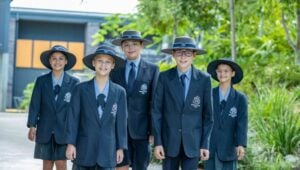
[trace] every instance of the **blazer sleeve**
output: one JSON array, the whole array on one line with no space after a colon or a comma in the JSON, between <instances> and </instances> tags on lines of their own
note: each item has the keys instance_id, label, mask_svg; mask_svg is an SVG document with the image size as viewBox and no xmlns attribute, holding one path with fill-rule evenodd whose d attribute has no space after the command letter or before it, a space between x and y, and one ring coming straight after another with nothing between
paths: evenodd
<instances>
[{"instance_id":1,"label":"blazer sleeve","mask_svg":"<svg viewBox=\"0 0 300 170\"><path fill-rule=\"evenodd\" d=\"M155 146L162 145L161 130L162 122L163 106L164 88L164 84L162 75L159 75L159 76L156 88L155 89L153 101L152 108L152 129L154 137L154 144Z\"/></svg>"},{"instance_id":2,"label":"blazer sleeve","mask_svg":"<svg viewBox=\"0 0 300 170\"><path fill-rule=\"evenodd\" d=\"M150 135L153 135L152 120L151 115L151 111L153 103L154 96L157 83L159 74L159 70L157 66L155 66L154 69L152 82L151 87L152 85L151 94L151 98L149 102L150 102L149 118L147 119L151 122L148 123L150 127L149 130L150 128Z\"/></svg>"},{"instance_id":3,"label":"blazer sleeve","mask_svg":"<svg viewBox=\"0 0 300 170\"><path fill-rule=\"evenodd\" d=\"M248 110L247 97L245 95L241 94L240 96L239 103L240 101L239 106L238 118L237 127L237 146L242 146L246 147L247 145L247 140L248 122Z\"/></svg>"},{"instance_id":4,"label":"blazer sleeve","mask_svg":"<svg viewBox=\"0 0 300 170\"><path fill-rule=\"evenodd\" d=\"M68 110L66 124L66 143L75 145L76 143L78 131L78 127L79 125L81 108L79 107L81 106L80 103L81 98L80 95L80 86L78 85L76 85L72 92L71 102L69 107Z\"/></svg>"},{"instance_id":5,"label":"blazer sleeve","mask_svg":"<svg viewBox=\"0 0 300 170\"><path fill-rule=\"evenodd\" d=\"M123 88L120 92L118 103L117 113L116 128L116 135L117 143L116 141L117 147L117 149L127 149L127 128L127 108L126 93L124 89Z\"/></svg>"},{"instance_id":6,"label":"blazer sleeve","mask_svg":"<svg viewBox=\"0 0 300 170\"><path fill-rule=\"evenodd\" d=\"M42 94L41 96L42 90L40 78L38 78L35 83L33 90L31 99L29 108L29 112L28 116L27 125L28 128L32 127L36 127L38 119L40 112L41 102Z\"/></svg>"},{"instance_id":7,"label":"blazer sleeve","mask_svg":"<svg viewBox=\"0 0 300 170\"><path fill-rule=\"evenodd\" d=\"M209 77L207 77L205 81L204 96L203 110L202 119L203 124L201 141L200 146L203 149L209 149L209 146L211 133L213 126L213 117L212 92L211 82Z\"/></svg>"}]
</instances>

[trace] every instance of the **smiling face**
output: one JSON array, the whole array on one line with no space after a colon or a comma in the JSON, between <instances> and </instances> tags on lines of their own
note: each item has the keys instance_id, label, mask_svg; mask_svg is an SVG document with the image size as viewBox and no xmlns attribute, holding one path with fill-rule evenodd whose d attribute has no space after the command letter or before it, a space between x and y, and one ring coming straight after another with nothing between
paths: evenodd
<instances>
[{"instance_id":1,"label":"smiling face","mask_svg":"<svg viewBox=\"0 0 300 170\"><path fill-rule=\"evenodd\" d=\"M220 83L227 83L231 84L232 77L236 76L235 75L235 72L229 65L225 64L219 64L217 67L216 71L217 75L217 77Z\"/></svg>"},{"instance_id":2,"label":"smiling face","mask_svg":"<svg viewBox=\"0 0 300 170\"><path fill-rule=\"evenodd\" d=\"M196 55L196 52L192 51L194 50L184 49L180 49L178 50L174 50L173 52L173 56L177 64L177 67L180 71L185 72L191 67L193 60Z\"/></svg>"},{"instance_id":3,"label":"smiling face","mask_svg":"<svg viewBox=\"0 0 300 170\"><path fill-rule=\"evenodd\" d=\"M121 46L123 51L125 55L128 60L133 60L137 59L140 55L142 51L142 50L144 47L143 43L141 41L133 40L126 40L124 41L123 41Z\"/></svg>"},{"instance_id":4,"label":"smiling face","mask_svg":"<svg viewBox=\"0 0 300 170\"><path fill-rule=\"evenodd\" d=\"M103 54L98 54L100 55L96 55L93 60L92 63L95 68L96 74L100 76L108 76L111 71L114 67L115 66L113 57L109 55Z\"/></svg>"},{"instance_id":5,"label":"smiling face","mask_svg":"<svg viewBox=\"0 0 300 170\"><path fill-rule=\"evenodd\" d=\"M53 71L63 71L65 66L67 63L67 59L65 55L63 53L59 52L56 52L52 53L49 59L49 62Z\"/></svg>"}]
</instances>

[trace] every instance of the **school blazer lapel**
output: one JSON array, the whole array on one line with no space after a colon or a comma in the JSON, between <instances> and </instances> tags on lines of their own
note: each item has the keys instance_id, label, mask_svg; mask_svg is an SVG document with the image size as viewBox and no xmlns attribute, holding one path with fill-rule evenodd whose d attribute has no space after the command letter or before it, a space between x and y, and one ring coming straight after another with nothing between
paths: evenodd
<instances>
[{"instance_id":1,"label":"school blazer lapel","mask_svg":"<svg viewBox=\"0 0 300 170\"><path fill-rule=\"evenodd\" d=\"M64 100L66 93L70 92L69 93L71 92L67 90L69 90L71 77L66 73L64 75L63 81L61 87L60 94L59 92L58 98L56 102L56 107L58 111L64 103Z\"/></svg>"},{"instance_id":2,"label":"school blazer lapel","mask_svg":"<svg viewBox=\"0 0 300 170\"><path fill-rule=\"evenodd\" d=\"M133 86L133 89L129 94L127 95L131 95L137 91L135 90L134 89L138 89L140 87L136 87L140 84L139 81L140 83L143 79L144 74L145 76L145 72L147 69L147 65L146 67L144 60L143 62L143 58L142 60L141 58L138 68L139 66L136 79Z\"/></svg>"},{"instance_id":3,"label":"school blazer lapel","mask_svg":"<svg viewBox=\"0 0 300 170\"><path fill-rule=\"evenodd\" d=\"M170 73L170 81L166 82L170 85L169 86L168 90L172 91L170 93L171 95L175 95L173 97L176 101L176 105L178 108L178 110L181 110L183 105L183 95L182 93L183 89L181 83L180 83L176 67L172 69Z\"/></svg>"},{"instance_id":4,"label":"school blazer lapel","mask_svg":"<svg viewBox=\"0 0 300 170\"><path fill-rule=\"evenodd\" d=\"M221 116L220 103L219 99L220 101L219 96L219 87L217 87L213 89L213 98L214 112L215 116L213 117L218 121L220 125L222 125Z\"/></svg>"},{"instance_id":5,"label":"school blazer lapel","mask_svg":"<svg viewBox=\"0 0 300 170\"><path fill-rule=\"evenodd\" d=\"M102 116L100 120L100 126L104 125L103 124L108 118L112 111L113 105L115 104L114 102L116 97L115 94L116 96L115 88L114 84L111 83L111 81L109 81L109 89L107 98L105 108L104 108Z\"/></svg>"},{"instance_id":6,"label":"school blazer lapel","mask_svg":"<svg viewBox=\"0 0 300 170\"><path fill-rule=\"evenodd\" d=\"M45 87L46 87L45 91L49 93L48 94L49 98L48 97L49 102L51 102L54 109L55 111L56 107L56 102L54 97L54 93L52 79L52 72L51 72L47 74L47 78L45 83Z\"/></svg>"},{"instance_id":7,"label":"school blazer lapel","mask_svg":"<svg viewBox=\"0 0 300 170\"><path fill-rule=\"evenodd\" d=\"M229 116L231 108L235 105L233 104L236 103L235 98L235 92L234 88L231 87L229 95L227 99L226 105L224 110L222 116L223 121Z\"/></svg>"},{"instance_id":8,"label":"school blazer lapel","mask_svg":"<svg viewBox=\"0 0 300 170\"><path fill-rule=\"evenodd\" d=\"M97 121L100 127L100 120L98 112L96 97L94 83L94 79L93 79L88 82L86 90L87 94L88 97L85 98L88 98L83 100L88 100L85 102L88 102L91 107L91 112L86 114L94 114L90 116L94 116Z\"/></svg>"},{"instance_id":9,"label":"school blazer lapel","mask_svg":"<svg viewBox=\"0 0 300 170\"><path fill-rule=\"evenodd\" d=\"M197 91L199 83L196 82L200 81L200 79L198 75L198 71L192 66L192 73L189 87L188 88L190 89L188 89L186 98L184 106L184 111L187 107L188 108L189 105L193 103L194 97L196 97L195 95L195 91ZM200 96L199 96L200 98L202 97Z\"/></svg>"}]
</instances>

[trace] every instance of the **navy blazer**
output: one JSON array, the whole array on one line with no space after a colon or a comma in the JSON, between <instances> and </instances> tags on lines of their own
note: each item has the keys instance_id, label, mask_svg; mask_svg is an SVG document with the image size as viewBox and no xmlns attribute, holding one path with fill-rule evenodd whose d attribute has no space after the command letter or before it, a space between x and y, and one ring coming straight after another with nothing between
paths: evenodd
<instances>
[{"instance_id":1,"label":"navy blazer","mask_svg":"<svg viewBox=\"0 0 300 170\"><path fill-rule=\"evenodd\" d=\"M83 166L93 166L97 164L103 167L116 167L116 150L121 149L127 149L127 125L126 121L127 117L126 96L125 90L120 86L110 81L108 94L105 107L101 119L98 114L96 96L95 94L94 79L84 82L75 87L71 101L71 107L68 115L66 135L67 144L73 144L76 148L76 158L73 163Z\"/></svg>"},{"instance_id":2,"label":"navy blazer","mask_svg":"<svg viewBox=\"0 0 300 170\"><path fill-rule=\"evenodd\" d=\"M209 139L213 124L212 106L211 83L209 75L200 71L192 66L192 74L189 88L185 103L183 103L183 99L182 86L179 80L177 68L175 67L160 74L155 92L152 116L153 120L154 138L155 146L159 145L163 145L167 157L174 157L178 155L180 151L180 146L182 142L186 156L191 157L199 157L201 148L208 149L209 145Z\"/></svg>"},{"instance_id":3,"label":"navy blazer","mask_svg":"<svg viewBox=\"0 0 300 170\"><path fill-rule=\"evenodd\" d=\"M152 128L151 125L151 105L153 96L153 92L158 79L159 71L158 67L155 65L147 62L142 59L141 58L138 70L137 77L134 83L132 91L127 93L128 118L128 128L130 137L134 139L147 139L151 133ZM125 67L123 67L112 71L111 76L111 80L116 83L127 89L127 85L125 77Z\"/></svg>"},{"instance_id":4,"label":"navy blazer","mask_svg":"<svg viewBox=\"0 0 300 170\"><path fill-rule=\"evenodd\" d=\"M228 161L237 160L236 152L234 147L241 146L246 147L247 143L247 132L248 116L248 112L247 99L245 95L237 91L232 87L228 96L225 108L222 114L220 109L219 92L219 86L213 89L214 118L215 122L213 129L211 138L210 151L211 158L215 157L215 153L217 153L219 159L223 161Z\"/></svg>"},{"instance_id":5,"label":"navy blazer","mask_svg":"<svg viewBox=\"0 0 300 170\"><path fill-rule=\"evenodd\" d=\"M50 139L51 135L54 134L56 142L60 144L65 144L64 137L64 133L66 117L67 112L68 108L71 98L71 92L79 80L69 75L65 72L59 95L58 96L57 101L55 101L52 79L52 72L37 78L33 91L29 108L29 112L28 116L27 127L37 127L36 140L37 143L47 143Z\"/></svg>"}]
</instances>

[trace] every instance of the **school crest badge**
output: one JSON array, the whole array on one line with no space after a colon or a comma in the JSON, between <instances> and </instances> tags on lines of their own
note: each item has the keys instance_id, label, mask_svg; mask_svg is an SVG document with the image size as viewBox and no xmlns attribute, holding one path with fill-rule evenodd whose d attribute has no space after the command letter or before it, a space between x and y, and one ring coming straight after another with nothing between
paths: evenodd
<instances>
[{"instance_id":1,"label":"school crest badge","mask_svg":"<svg viewBox=\"0 0 300 170\"><path fill-rule=\"evenodd\" d=\"M229 116L233 118L236 117L237 117L237 108L236 107L232 107L229 112Z\"/></svg>"},{"instance_id":2,"label":"school crest badge","mask_svg":"<svg viewBox=\"0 0 300 170\"><path fill-rule=\"evenodd\" d=\"M64 97L64 101L68 103L70 102L71 98L71 93L69 92L67 92Z\"/></svg>"},{"instance_id":3,"label":"school crest badge","mask_svg":"<svg viewBox=\"0 0 300 170\"><path fill-rule=\"evenodd\" d=\"M193 106L195 109L200 107L200 101L201 101L199 96L195 96L193 99L191 106Z\"/></svg>"},{"instance_id":4,"label":"school crest badge","mask_svg":"<svg viewBox=\"0 0 300 170\"><path fill-rule=\"evenodd\" d=\"M112 114L115 116L117 112L118 107L117 104L118 103L114 103L112 107L111 115Z\"/></svg>"},{"instance_id":5,"label":"school crest badge","mask_svg":"<svg viewBox=\"0 0 300 170\"><path fill-rule=\"evenodd\" d=\"M139 92L143 95L145 95L147 93L148 89L147 84L145 83L141 85Z\"/></svg>"}]
</instances>

